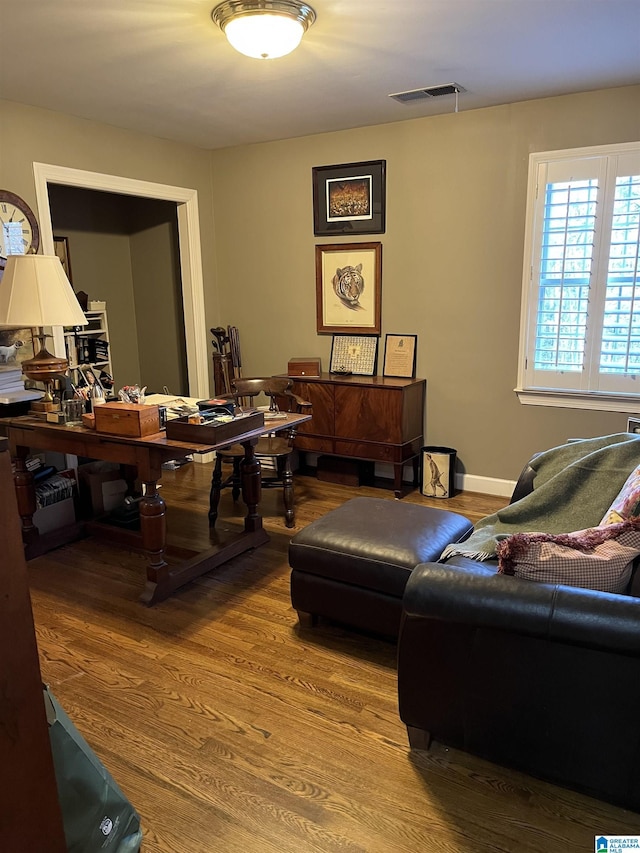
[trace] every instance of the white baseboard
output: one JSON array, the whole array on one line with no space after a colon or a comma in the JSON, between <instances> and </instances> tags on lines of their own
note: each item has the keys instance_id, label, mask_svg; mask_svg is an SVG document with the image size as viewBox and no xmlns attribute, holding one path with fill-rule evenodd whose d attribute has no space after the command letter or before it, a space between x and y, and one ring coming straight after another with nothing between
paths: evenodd
<instances>
[{"instance_id":1,"label":"white baseboard","mask_svg":"<svg viewBox=\"0 0 640 853\"><path fill-rule=\"evenodd\" d=\"M498 496L510 497L516 485L516 481L473 475L456 473L456 486L458 490ZM375 472L376 476L393 479L393 466L383 463L375 465ZM412 476L411 467L406 465L403 480L405 482L412 482Z\"/></svg>"},{"instance_id":2,"label":"white baseboard","mask_svg":"<svg viewBox=\"0 0 640 853\"><path fill-rule=\"evenodd\" d=\"M516 485L516 481L506 480L481 476L465 474L456 474L456 484L457 488L463 491L506 497L510 497Z\"/></svg>"},{"instance_id":3,"label":"white baseboard","mask_svg":"<svg viewBox=\"0 0 640 853\"><path fill-rule=\"evenodd\" d=\"M510 498L515 487L516 481L466 474L456 474L456 486L458 490ZM375 476L393 480L394 470L392 465L385 463L375 463ZM412 471L411 466L407 464L404 471L403 482L412 482ZM307 462L313 466L317 463L317 454L307 453Z\"/></svg>"}]
</instances>

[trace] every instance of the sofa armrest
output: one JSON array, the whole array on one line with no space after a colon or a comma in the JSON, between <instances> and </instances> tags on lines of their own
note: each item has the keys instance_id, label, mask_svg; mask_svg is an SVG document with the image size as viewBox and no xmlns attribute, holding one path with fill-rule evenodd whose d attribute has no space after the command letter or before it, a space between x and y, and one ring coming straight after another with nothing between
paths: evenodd
<instances>
[{"instance_id":1,"label":"sofa armrest","mask_svg":"<svg viewBox=\"0 0 640 853\"><path fill-rule=\"evenodd\" d=\"M507 631L570 644L640 656L640 598L554 584L545 584L497 574L495 564L462 559L451 564L423 563L416 567L408 580L403 599L403 623L408 620L433 619Z\"/></svg>"}]
</instances>

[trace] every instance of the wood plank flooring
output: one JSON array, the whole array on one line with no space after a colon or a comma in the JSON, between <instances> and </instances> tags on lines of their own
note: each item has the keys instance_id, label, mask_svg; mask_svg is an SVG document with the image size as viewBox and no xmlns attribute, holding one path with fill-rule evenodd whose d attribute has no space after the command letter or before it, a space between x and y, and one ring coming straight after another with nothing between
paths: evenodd
<instances>
[{"instance_id":1,"label":"wood plank flooring","mask_svg":"<svg viewBox=\"0 0 640 853\"><path fill-rule=\"evenodd\" d=\"M148 610L136 601L144 585L145 557L86 538L28 563L43 678L140 813L144 832L143 853L409 853L430 849L447 853L535 853L552 850L573 853L593 850L594 834L630 834L640 831L640 816L498 767L436 743L429 753L411 753L397 711L395 645L330 624L302 630L290 605L287 545L292 532L284 527L280 491L265 491L262 506L271 542L183 588L167 601ZM174 544L204 546L208 543L207 506L211 466L193 463L163 476L163 495L168 505L169 537ZM296 477L298 529L358 493L393 499L390 490L345 487ZM476 520L504 504L505 500L466 493L447 501L430 501L414 491L406 500L457 510ZM225 490L221 502L220 536L241 524L242 512Z\"/></svg>"}]
</instances>

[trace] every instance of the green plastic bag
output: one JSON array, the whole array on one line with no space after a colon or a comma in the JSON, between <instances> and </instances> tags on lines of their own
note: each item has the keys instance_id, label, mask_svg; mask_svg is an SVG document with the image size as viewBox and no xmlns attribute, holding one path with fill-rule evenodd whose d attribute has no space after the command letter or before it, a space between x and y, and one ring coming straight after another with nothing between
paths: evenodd
<instances>
[{"instance_id":1,"label":"green plastic bag","mask_svg":"<svg viewBox=\"0 0 640 853\"><path fill-rule=\"evenodd\" d=\"M78 731L47 686L43 687L55 773L68 853L135 853L139 851L142 838L139 816L107 770Z\"/></svg>"}]
</instances>

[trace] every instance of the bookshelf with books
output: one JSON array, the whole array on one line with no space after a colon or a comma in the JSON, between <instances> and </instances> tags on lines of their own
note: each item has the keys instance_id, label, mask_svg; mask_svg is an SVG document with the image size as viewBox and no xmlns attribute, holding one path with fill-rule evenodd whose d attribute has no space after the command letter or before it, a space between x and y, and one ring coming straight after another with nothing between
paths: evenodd
<instances>
[{"instance_id":1,"label":"bookshelf with books","mask_svg":"<svg viewBox=\"0 0 640 853\"><path fill-rule=\"evenodd\" d=\"M85 314L88 322L86 326L79 326L65 331L65 342L71 380L74 385L81 386L87 384L86 379L87 372L92 372L96 379L107 388L111 387L113 374L110 352L109 333L106 307L87 310Z\"/></svg>"}]
</instances>

